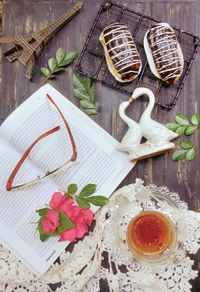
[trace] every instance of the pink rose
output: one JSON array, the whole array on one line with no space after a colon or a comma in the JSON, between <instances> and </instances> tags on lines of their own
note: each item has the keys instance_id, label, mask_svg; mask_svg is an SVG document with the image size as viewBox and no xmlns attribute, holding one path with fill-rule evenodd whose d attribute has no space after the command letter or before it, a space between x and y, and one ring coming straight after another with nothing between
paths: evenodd
<instances>
[{"instance_id":1,"label":"pink rose","mask_svg":"<svg viewBox=\"0 0 200 292\"><path fill-rule=\"evenodd\" d=\"M55 210L49 209L46 214L46 218L41 220L42 229L46 232L49 233L53 233L57 230L56 229L59 225L59 212L58 212Z\"/></svg>"},{"instance_id":2,"label":"pink rose","mask_svg":"<svg viewBox=\"0 0 200 292\"><path fill-rule=\"evenodd\" d=\"M90 226L92 222L93 218L93 212L89 209L81 209L78 205L74 205L74 201L70 198L68 198L68 199L59 192L55 192L57 193L54 193L51 199L49 204L51 208L60 210L66 214L69 218L75 225L76 226L65 231L60 233L60 237L59 241L76 241L76 238L81 238L85 235L84 234L88 232L88 226Z\"/></svg>"},{"instance_id":3,"label":"pink rose","mask_svg":"<svg viewBox=\"0 0 200 292\"><path fill-rule=\"evenodd\" d=\"M76 226L60 233L60 237L59 241L75 241L76 243L76 238L83 238L84 234L88 232L88 228L91 224L93 219L93 212L89 209L81 209L79 206L75 205L73 199L69 198L66 198L63 194L59 192L55 192L52 196L49 204L50 208L46 214L46 218L41 221L42 228L45 232L50 233L54 233L59 225L59 213L55 209L59 210L68 216L72 223Z\"/></svg>"}]
</instances>

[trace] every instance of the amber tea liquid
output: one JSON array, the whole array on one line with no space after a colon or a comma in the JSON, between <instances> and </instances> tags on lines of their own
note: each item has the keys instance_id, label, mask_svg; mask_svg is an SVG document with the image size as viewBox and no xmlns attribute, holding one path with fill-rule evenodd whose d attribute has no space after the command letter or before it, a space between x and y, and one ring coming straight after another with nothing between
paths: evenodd
<instances>
[{"instance_id":1,"label":"amber tea liquid","mask_svg":"<svg viewBox=\"0 0 200 292\"><path fill-rule=\"evenodd\" d=\"M128 227L127 234L127 239L130 249L134 250L138 253L145 255L151 255L160 253L166 249L167 249L170 244L172 240L173 233L172 226L173 223L167 217L160 213L155 211L144 211L134 218L133 218Z\"/></svg>"}]
</instances>

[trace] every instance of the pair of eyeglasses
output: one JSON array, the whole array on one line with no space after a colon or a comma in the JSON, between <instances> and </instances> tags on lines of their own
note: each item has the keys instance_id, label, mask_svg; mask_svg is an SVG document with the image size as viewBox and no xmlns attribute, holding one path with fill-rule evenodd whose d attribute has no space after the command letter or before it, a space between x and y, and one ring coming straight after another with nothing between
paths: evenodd
<instances>
[{"instance_id":1,"label":"pair of eyeglasses","mask_svg":"<svg viewBox=\"0 0 200 292\"><path fill-rule=\"evenodd\" d=\"M55 107L56 108L64 123L69 137L70 139L72 150L72 154L71 158L55 169L46 171L42 174L38 175L37 178L25 183L17 185L13 185L13 183L14 179L23 163L30 153L31 151L38 142L44 138L56 132L60 129L60 125L44 133L37 138L29 147L22 156L13 170L8 179L6 186L6 190L9 191L30 185L39 181L50 175L58 172L62 169L64 168L68 168L73 164L77 157L77 152L76 147L72 133L69 126L62 113L56 104L51 97L50 97L48 93L46 96Z\"/></svg>"}]
</instances>

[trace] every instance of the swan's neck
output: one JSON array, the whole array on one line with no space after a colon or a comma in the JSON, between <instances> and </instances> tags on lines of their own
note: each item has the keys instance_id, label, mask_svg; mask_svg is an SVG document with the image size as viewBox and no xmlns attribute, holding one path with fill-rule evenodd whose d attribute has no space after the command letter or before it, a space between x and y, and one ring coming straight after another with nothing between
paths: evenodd
<instances>
[{"instance_id":1,"label":"swan's neck","mask_svg":"<svg viewBox=\"0 0 200 292\"><path fill-rule=\"evenodd\" d=\"M129 127L134 127L132 126L138 125L137 122L136 122L127 116L125 113L126 108L128 107L130 103L128 101L126 102L122 102L120 105L119 109L119 113L120 117L125 121L123 122L126 122Z\"/></svg>"},{"instance_id":2,"label":"swan's neck","mask_svg":"<svg viewBox=\"0 0 200 292\"><path fill-rule=\"evenodd\" d=\"M143 87L139 88L136 88L133 93L131 99L134 100L138 98L143 95L147 95L147 96L149 100L148 106L147 107L143 113L142 116L145 116L150 118L151 113L153 109L155 102L155 98L153 92L147 88Z\"/></svg>"},{"instance_id":3,"label":"swan's neck","mask_svg":"<svg viewBox=\"0 0 200 292\"><path fill-rule=\"evenodd\" d=\"M149 94L148 96L149 100L148 106L147 107L144 112L143 111L142 117L147 116L145 117L150 117L151 115L151 113L154 107L155 101L154 95L153 94Z\"/></svg>"}]
</instances>

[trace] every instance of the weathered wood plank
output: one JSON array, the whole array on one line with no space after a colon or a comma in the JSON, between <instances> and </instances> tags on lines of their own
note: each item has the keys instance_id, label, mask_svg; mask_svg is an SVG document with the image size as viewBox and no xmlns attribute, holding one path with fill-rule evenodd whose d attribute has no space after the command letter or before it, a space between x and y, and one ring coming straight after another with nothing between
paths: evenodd
<instances>
[{"instance_id":1,"label":"weathered wood plank","mask_svg":"<svg viewBox=\"0 0 200 292\"><path fill-rule=\"evenodd\" d=\"M73 19L50 41L45 50L40 56L36 65L32 82L30 82L24 77L25 69L21 63L17 62L10 64L2 57L2 77L0 107L0 122L4 119L19 105L29 96L42 85L42 76L40 72L40 67L45 65L50 57L54 56L57 48L62 47L68 51L75 50L80 52L83 46L94 19L102 1L84 0L84 4L83 11ZM187 202L190 209L200 211L200 199L199 195L200 183L200 170L199 165L200 161L199 138L200 129L188 139L196 146L197 156L193 161L182 161L175 163L171 161L172 151L168 153L153 158L138 162L131 173L127 176L120 186L134 182L135 178L139 177L143 179L145 184L152 183L159 185L165 185L172 191L178 192L181 198ZM69 0L71 1L41 1L3 0L3 35L27 34L33 31L37 31L43 28L61 15L77 1ZM142 13L146 14L159 19L164 22L168 22L173 26L179 27L196 35L200 34L200 2L187 0L139 1L123 0L118 3ZM120 102L127 99L127 95L120 93L95 82L96 98L100 106L100 113L96 116L92 117L98 124L120 141L127 130L126 126L120 118L118 114L118 107ZM152 117L164 124L167 122L172 122L175 114L179 112L186 114L189 118L195 112L200 112L200 103L199 99L200 85L199 79L200 73L200 55L198 53L189 75L185 83L178 102L175 108L168 112L155 107ZM73 97L72 76L75 64L68 67L62 75L58 75L55 80L50 81L50 83L79 107L79 102ZM146 105L142 100L139 100L127 110L128 115L138 120ZM193 286L192 292L200 291L200 280L197 279L191 282ZM200 269L200 251L197 255L191 257L195 260L194 269ZM181 139L180 137L176 142L177 147ZM7 48L3 46L4 51Z\"/></svg>"}]
</instances>

